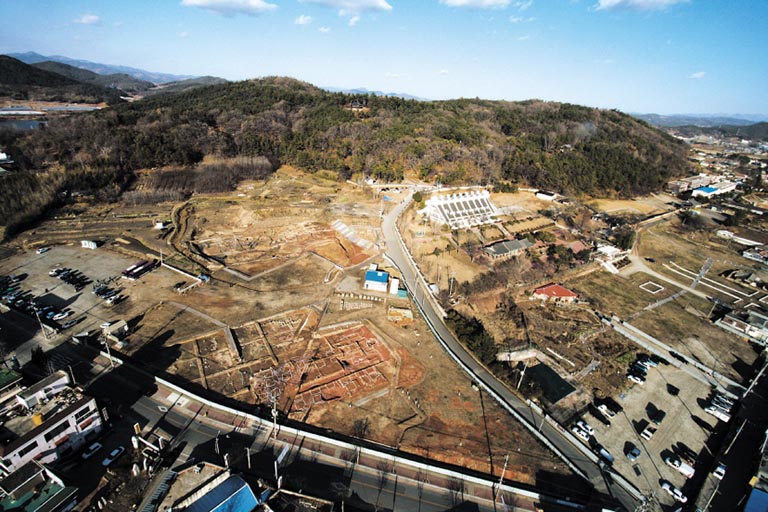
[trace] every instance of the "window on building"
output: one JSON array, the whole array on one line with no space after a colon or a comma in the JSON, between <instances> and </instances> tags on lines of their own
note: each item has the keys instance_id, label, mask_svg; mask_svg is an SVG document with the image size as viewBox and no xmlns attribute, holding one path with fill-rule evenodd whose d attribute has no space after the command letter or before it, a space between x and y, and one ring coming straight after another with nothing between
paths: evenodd
<instances>
[{"instance_id":1,"label":"window on building","mask_svg":"<svg viewBox=\"0 0 768 512\"><path fill-rule=\"evenodd\" d=\"M78 411L75 415L75 422L79 423L81 420L91 415L94 411L89 404L89 405L82 409Z\"/></svg>"},{"instance_id":2,"label":"window on building","mask_svg":"<svg viewBox=\"0 0 768 512\"><path fill-rule=\"evenodd\" d=\"M18 455L19 457L23 457L34 450L38 448L38 444L37 440L35 440L30 443L18 451Z\"/></svg>"},{"instance_id":3,"label":"window on building","mask_svg":"<svg viewBox=\"0 0 768 512\"><path fill-rule=\"evenodd\" d=\"M49 442L57 437L69 429L69 425L68 421L64 421L49 431L44 435L44 439Z\"/></svg>"}]
</instances>

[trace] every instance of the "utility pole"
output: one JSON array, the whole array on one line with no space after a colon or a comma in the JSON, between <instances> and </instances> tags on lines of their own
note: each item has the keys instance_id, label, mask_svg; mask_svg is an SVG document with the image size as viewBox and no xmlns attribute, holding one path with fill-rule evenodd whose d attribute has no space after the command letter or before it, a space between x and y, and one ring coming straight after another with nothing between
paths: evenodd
<instances>
[{"instance_id":1,"label":"utility pole","mask_svg":"<svg viewBox=\"0 0 768 512\"><path fill-rule=\"evenodd\" d=\"M45 325L43 324L39 314L39 311L37 307L34 308L35 314L35 315L39 323L41 330L43 333L45 339L48 340L48 334L45 328Z\"/></svg>"},{"instance_id":2,"label":"utility pole","mask_svg":"<svg viewBox=\"0 0 768 512\"><path fill-rule=\"evenodd\" d=\"M505 456L505 458L502 472L501 473L498 485L495 493L494 494L494 502L500 493L504 478L508 463L509 456L508 452Z\"/></svg>"}]
</instances>

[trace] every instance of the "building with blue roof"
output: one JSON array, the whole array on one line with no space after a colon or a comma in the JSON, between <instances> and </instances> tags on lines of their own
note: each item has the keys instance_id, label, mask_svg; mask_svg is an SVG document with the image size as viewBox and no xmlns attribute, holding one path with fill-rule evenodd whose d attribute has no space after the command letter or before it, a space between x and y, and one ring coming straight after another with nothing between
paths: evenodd
<instances>
[{"instance_id":1,"label":"building with blue roof","mask_svg":"<svg viewBox=\"0 0 768 512\"><path fill-rule=\"evenodd\" d=\"M365 278L364 289L382 292L386 293L388 289L389 273L384 271L374 270L368 270L365 274Z\"/></svg>"},{"instance_id":2,"label":"building with blue roof","mask_svg":"<svg viewBox=\"0 0 768 512\"><path fill-rule=\"evenodd\" d=\"M260 504L250 487L240 476L232 475L217 486L195 501L186 508L184 512L251 512Z\"/></svg>"}]
</instances>

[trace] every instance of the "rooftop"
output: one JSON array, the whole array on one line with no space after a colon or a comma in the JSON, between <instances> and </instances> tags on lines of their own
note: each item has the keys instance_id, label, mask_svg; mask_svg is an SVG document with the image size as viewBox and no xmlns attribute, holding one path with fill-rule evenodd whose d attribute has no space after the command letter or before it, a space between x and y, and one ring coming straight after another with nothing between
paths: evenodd
<instances>
[{"instance_id":1,"label":"rooftop","mask_svg":"<svg viewBox=\"0 0 768 512\"><path fill-rule=\"evenodd\" d=\"M239 476L233 475L205 494L185 509L186 512L217 512L226 510L228 512L250 512L259 504L250 486Z\"/></svg>"},{"instance_id":2,"label":"rooftop","mask_svg":"<svg viewBox=\"0 0 768 512\"><path fill-rule=\"evenodd\" d=\"M493 256L500 256L516 252L520 250L524 250L535 245L525 238L520 240L506 240L492 244L484 248L485 252Z\"/></svg>"},{"instance_id":3,"label":"rooftop","mask_svg":"<svg viewBox=\"0 0 768 512\"><path fill-rule=\"evenodd\" d=\"M551 284L534 290L534 294L541 295L545 295L550 297L567 298L565 297L574 298L579 296L572 291L560 285L556 284Z\"/></svg>"},{"instance_id":4,"label":"rooftop","mask_svg":"<svg viewBox=\"0 0 768 512\"><path fill-rule=\"evenodd\" d=\"M76 487L63 486L60 481L56 481L49 476L44 468L34 462L30 462L11 474L0 482L0 487L4 495L0 501L0 510L20 512L50 512L58 510L63 503L74 499L78 491Z\"/></svg>"},{"instance_id":5,"label":"rooftop","mask_svg":"<svg viewBox=\"0 0 768 512\"><path fill-rule=\"evenodd\" d=\"M0 368L0 391L20 381L22 377L17 372L4 368Z\"/></svg>"},{"instance_id":6,"label":"rooftop","mask_svg":"<svg viewBox=\"0 0 768 512\"><path fill-rule=\"evenodd\" d=\"M16 448L16 441L25 437L34 436L37 429L47 429L51 423L55 423L66 417L75 409L79 408L92 399L84 396L71 388L66 389L46 402L37 404L32 410L28 411L20 406L14 410L14 415L10 416L0 428L0 456Z\"/></svg>"},{"instance_id":7,"label":"rooftop","mask_svg":"<svg viewBox=\"0 0 768 512\"><path fill-rule=\"evenodd\" d=\"M379 271L370 270L366 271L365 278L366 281L369 281L381 283L387 283L389 278L389 272Z\"/></svg>"}]
</instances>

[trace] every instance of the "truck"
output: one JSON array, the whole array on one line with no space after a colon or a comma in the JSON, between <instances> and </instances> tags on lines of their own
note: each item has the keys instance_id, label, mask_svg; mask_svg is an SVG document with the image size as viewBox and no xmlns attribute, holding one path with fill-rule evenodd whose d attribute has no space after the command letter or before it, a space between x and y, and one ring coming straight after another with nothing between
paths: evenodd
<instances>
[{"instance_id":1,"label":"truck","mask_svg":"<svg viewBox=\"0 0 768 512\"><path fill-rule=\"evenodd\" d=\"M680 459L676 457L668 457L664 459L665 463L666 463L688 478L690 478L695 474L694 468Z\"/></svg>"}]
</instances>

